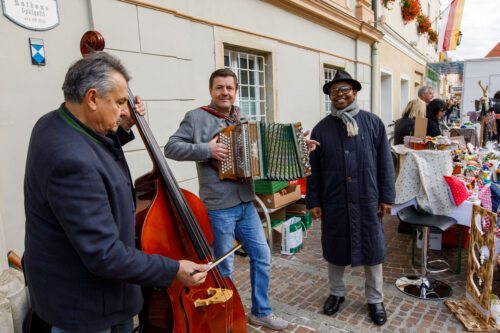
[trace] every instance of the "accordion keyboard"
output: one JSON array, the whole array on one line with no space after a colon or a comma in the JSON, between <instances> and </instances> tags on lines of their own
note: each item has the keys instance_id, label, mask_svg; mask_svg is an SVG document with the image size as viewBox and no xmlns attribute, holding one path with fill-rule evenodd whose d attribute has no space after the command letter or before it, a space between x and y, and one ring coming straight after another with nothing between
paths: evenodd
<instances>
[{"instance_id":1,"label":"accordion keyboard","mask_svg":"<svg viewBox=\"0 0 500 333\"><path fill-rule=\"evenodd\" d=\"M234 165L232 149L232 145L230 133L228 134L221 132L219 135L219 142L224 144L227 146L228 152L228 156L226 160L224 161L219 161L219 167L220 171L224 174L234 174Z\"/></svg>"}]
</instances>

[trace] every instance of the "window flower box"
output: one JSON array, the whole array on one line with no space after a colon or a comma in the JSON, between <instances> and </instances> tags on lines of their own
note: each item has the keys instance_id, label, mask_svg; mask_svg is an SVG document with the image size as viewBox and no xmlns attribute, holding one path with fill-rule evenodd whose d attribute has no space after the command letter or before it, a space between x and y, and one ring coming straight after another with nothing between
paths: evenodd
<instances>
[{"instance_id":1,"label":"window flower box","mask_svg":"<svg viewBox=\"0 0 500 333\"><path fill-rule=\"evenodd\" d=\"M417 22L417 30L418 34L422 34L427 33L431 30L431 22L428 16L423 14L421 14L416 17Z\"/></svg>"},{"instance_id":2,"label":"window flower box","mask_svg":"<svg viewBox=\"0 0 500 333\"><path fill-rule=\"evenodd\" d=\"M401 0L400 4L403 21L405 21L405 24L415 19L421 12L421 6L419 0Z\"/></svg>"}]
</instances>

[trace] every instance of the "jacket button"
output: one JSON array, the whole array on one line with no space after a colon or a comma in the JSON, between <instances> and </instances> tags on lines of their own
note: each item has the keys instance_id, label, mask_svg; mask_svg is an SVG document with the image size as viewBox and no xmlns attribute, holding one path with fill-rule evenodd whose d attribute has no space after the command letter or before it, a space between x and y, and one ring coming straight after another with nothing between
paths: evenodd
<instances>
[{"instance_id":1,"label":"jacket button","mask_svg":"<svg viewBox=\"0 0 500 333\"><path fill-rule=\"evenodd\" d=\"M345 155L348 155L349 154L349 150L345 150Z\"/></svg>"}]
</instances>

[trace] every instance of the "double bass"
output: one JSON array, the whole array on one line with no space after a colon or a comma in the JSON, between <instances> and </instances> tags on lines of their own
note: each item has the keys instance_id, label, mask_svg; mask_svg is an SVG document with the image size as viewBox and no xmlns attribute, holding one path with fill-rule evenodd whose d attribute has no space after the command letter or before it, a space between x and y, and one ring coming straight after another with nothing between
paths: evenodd
<instances>
[{"instance_id":1,"label":"double bass","mask_svg":"<svg viewBox=\"0 0 500 333\"><path fill-rule=\"evenodd\" d=\"M135 123L153 164L153 170L135 181L135 189L137 202L136 219L136 246L147 254L157 254L177 260L184 259L203 264L207 264L213 261L209 245L213 240L207 211L200 199L188 191L180 189L145 119L134 110L135 99L129 88L129 101ZM144 307L140 314L140 333L164 333L168 332L183 333L246 333L246 322L244 309L239 295L231 279L220 275L216 269L210 269L204 283L196 286L186 287L176 280L167 288L144 288ZM81 37L80 50L83 55L96 51L103 51L105 44L103 36L96 31L88 31Z\"/></svg>"}]
</instances>

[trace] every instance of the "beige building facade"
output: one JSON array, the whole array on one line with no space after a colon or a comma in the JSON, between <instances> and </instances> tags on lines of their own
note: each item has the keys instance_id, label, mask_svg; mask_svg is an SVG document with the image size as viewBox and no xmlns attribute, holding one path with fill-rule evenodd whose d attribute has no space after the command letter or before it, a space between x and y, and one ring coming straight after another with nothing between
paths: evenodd
<instances>
[{"instance_id":1,"label":"beige building facade","mask_svg":"<svg viewBox=\"0 0 500 333\"><path fill-rule=\"evenodd\" d=\"M389 4L387 8L379 2L376 12L377 20L377 28L384 33L384 37L378 46L380 77L380 100L381 117L386 124L401 117L402 112L409 100L417 97L417 91L421 86L426 85L434 87L436 97L439 91L439 85L435 75L427 67L427 63L438 62L438 55L435 44L429 43L427 34L417 34L417 24L415 20L405 23L402 17L400 7L400 0L396 0L393 4ZM420 0L422 13L429 17L434 31L438 31L438 19L440 7L440 0Z\"/></svg>"},{"instance_id":2,"label":"beige building facade","mask_svg":"<svg viewBox=\"0 0 500 333\"><path fill-rule=\"evenodd\" d=\"M282 122L301 121L309 130L328 112L328 100L320 90L325 81L331 79L338 68L344 68L362 83L364 89L358 94L361 108L372 110L376 83L373 79L372 46L384 36L373 24L372 2L366 0L152 0L65 0L56 2L59 24L51 29L40 31L15 23L5 15L0 15L0 30L4 39L0 60L0 82L2 119L0 125L2 152L0 158L0 265L6 267L5 255L9 249L23 254L24 231L23 182L25 162L31 129L39 117L63 103L62 84L69 65L81 57L79 45L81 36L88 30L97 30L105 37L105 50L120 58L133 76L130 85L133 92L144 99L147 109L147 120L158 143L163 146L177 127L187 111L209 103L208 80L210 73L217 68L228 67L237 72L240 80L240 90L237 103L250 118ZM148 172L152 165L138 135L136 140L124 147L133 178ZM198 193L198 182L194 163L167 161L181 187ZM44 66L32 64L29 43L30 37L42 43L46 62ZM4 0L12 6L47 3L42 0L19 1Z\"/></svg>"}]
</instances>

